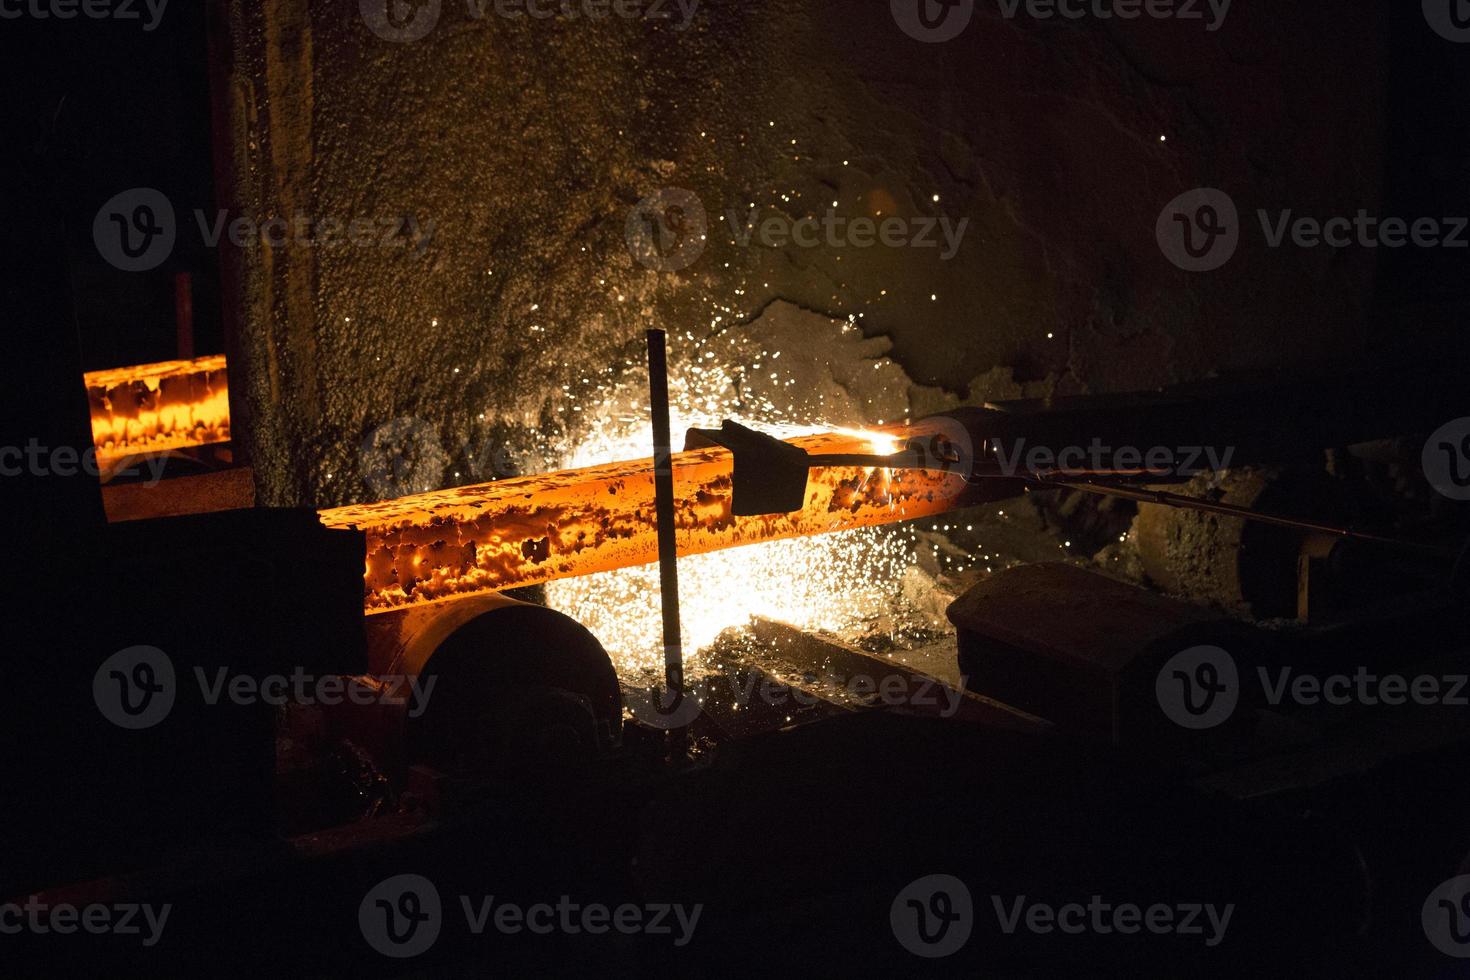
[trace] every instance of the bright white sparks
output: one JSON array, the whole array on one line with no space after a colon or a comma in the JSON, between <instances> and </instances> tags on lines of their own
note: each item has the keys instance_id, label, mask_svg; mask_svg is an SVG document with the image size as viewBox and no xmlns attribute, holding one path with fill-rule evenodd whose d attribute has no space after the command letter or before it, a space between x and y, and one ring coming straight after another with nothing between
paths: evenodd
<instances>
[{"instance_id":1,"label":"bright white sparks","mask_svg":"<svg viewBox=\"0 0 1470 980\"><path fill-rule=\"evenodd\" d=\"M848 633L886 613L900 591L899 578L915 561L916 544L912 532L902 524L804 538L774 541L679 559L684 654L691 676L699 673L698 651L710 645L725 628L744 626L752 616L770 617L803 628ZM687 336L669 338L685 350L671 350L670 387L673 444L679 450L688 427L717 427L724 418L733 419L785 438L834 429L818 420L792 418L789 409L766 398L742 399L737 364L765 374L779 369L778 354L727 336L700 341ZM550 582L546 588L549 605L579 621L599 638L623 676L662 669L662 645L657 566L651 565ZM564 454L563 465L575 467L652 455L652 437L647 420L645 372L629 369L622 380L581 396L582 416L592 422L586 438ZM898 451L898 440L874 439L874 453Z\"/></svg>"}]
</instances>

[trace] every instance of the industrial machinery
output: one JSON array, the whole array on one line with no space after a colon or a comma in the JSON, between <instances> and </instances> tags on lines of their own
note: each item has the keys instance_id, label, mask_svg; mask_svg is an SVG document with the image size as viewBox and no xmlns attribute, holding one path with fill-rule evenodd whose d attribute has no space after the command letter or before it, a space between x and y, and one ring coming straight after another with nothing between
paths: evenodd
<instances>
[{"instance_id":1,"label":"industrial machinery","mask_svg":"<svg viewBox=\"0 0 1470 980\"><path fill-rule=\"evenodd\" d=\"M1416 128L1463 79L1465 28L1432 4L1219 11L1207 30L1188 17L1045 16L1041 5L769 0L533 4L285 0L83 4L0 3L0 41L36 37L0 59L15 137L0 163L9 246L0 256L0 320L7 328L0 478L6 524L6 859L0 863L0 974L7 976L736 976L1439 975L1470 955L1470 786L1458 777L1470 735L1465 563L1470 550L1470 420L1460 252L1405 222L1414 249L1330 243L1338 212L1465 213L1423 196L1458 184L1464 154Z\"/></svg>"}]
</instances>

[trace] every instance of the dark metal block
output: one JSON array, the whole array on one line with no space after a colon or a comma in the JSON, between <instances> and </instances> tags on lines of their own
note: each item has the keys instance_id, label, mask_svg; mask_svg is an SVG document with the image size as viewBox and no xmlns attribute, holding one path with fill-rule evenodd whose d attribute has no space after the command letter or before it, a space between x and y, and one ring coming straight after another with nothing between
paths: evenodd
<instances>
[{"instance_id":1,"label":"dark metal block","mask_svg":"<svg viewBox=\"0 0 1470 980\"><path fill-rule=\"evenodd\" d=\"M1144 741L1189 734L1164 716L1155 691L1160 669L1175 655L1202 645L1224 648L1241 665L1255 661L1263 639L1248 626L1195 606L1068 564L1046 563L1014 567L980 582L951 605L947 616L958 628L960 668L972 690L1050 720L1065 729L1102 735L1117 743ZM1233 722L1249 716L1250 711L1236 710Z\"/></svg>"}]
</instances>

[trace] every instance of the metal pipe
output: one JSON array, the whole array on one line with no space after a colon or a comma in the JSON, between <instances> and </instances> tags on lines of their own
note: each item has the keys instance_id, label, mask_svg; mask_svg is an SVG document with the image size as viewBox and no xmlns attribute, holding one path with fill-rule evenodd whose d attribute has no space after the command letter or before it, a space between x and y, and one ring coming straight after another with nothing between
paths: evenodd
<instances>
[{"instance_id":1,"label":"metal pipe","mask_svg":"<svg viewBox=\"0 0 1470 980\"><path fill-rule=\"evenodd\" d=\"M666 683L670 696L677 697L683 690L682 640L680 624L677 564L676 524L667 368L666 336L663 330L652 329L647 332L651 414L653 434L655 509Z\"/></svg>"},{"instance_id":2,"label":"metal pipe","mask_svg":"<svg viewBox=\"0 0 1470 980\"><path fill-rule=\"evenodd\" d=\"M1243 507L1160 491L1111 486L1090 483L1039 479L1032 485L1043 487L1061 487L1100 495L1176 508L1212 513L1295 530L1367 542L1403 550L1410 550L1448 558L1456 554L1452 549L1363 532L1311 520L1269 514Z\"/></svg>"}]
</instances>

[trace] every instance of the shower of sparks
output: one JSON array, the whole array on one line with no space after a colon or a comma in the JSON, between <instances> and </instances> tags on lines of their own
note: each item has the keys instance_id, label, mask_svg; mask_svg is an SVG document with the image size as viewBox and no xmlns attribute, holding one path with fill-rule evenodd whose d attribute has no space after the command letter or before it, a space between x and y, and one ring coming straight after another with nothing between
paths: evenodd
<instances>
[{"instance_id":1,"label":"shower of sparks","mask_svg":"<svg viewBox=\"0 0 1470 980\"><path fill-rule=\"evenodd\" d=\"M679 560L682 634L690 676L700 673L697 652L707 647L727 628L744 626L756 614L806 628L846 634L887 613L899 592L898 579L914 560L913 537L891 527L859 529L820 537L779 540ZM642 566L548 583L548 603L587 626L607 648L621 675L663 670L658 566Z\"/></svg>"},{"instance_id":2,"label":"shower of sparks","mask_svg":"<svg viewBox=\"0 0 1470 980\"><path fill-rule=\"evenodd\" d=\"M699 653L727 629L745 627L754 615L780 620L801 628L855 634L890 611L901 596L900 577L914 562L918 544L908 524L898 524L809 537L774 541L679 559L683 646L691 677L701 671ZM716 427L727 417L783 438L834 430L854 435L850 420L793 419L791 409L766 397L752 397L743 380L757 373L782 392L799 382L782 369L781 355L729 334L705 339L670 337L685 349L671 351L669 384L675 448L688 427ZM623 676L663 669L658 567L648 565L550 582L546 585L548 604L584 624L600 639ZM561 465L573 467L648 455L652 448L647 416L647 374L630 362L620 379L579 395L576 406L591 423L582 441L564 453ZM899 449L894 439L861 431L873 437L872 452L882 454ZM873 469L871 479L885 481L888 471Z\"/></svg>"}]
</instances>

